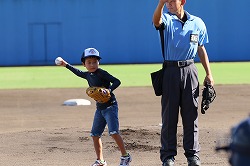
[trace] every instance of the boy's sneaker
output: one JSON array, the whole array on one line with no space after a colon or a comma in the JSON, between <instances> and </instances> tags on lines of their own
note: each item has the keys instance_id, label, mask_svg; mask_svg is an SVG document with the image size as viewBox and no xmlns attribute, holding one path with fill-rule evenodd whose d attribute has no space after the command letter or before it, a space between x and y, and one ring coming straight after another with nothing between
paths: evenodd
<instances>
[{"instance_id":1,"label":"boy's sneaker","mask_svg":"<svg viewBox=\"0 0 250 166\"><path fill-rule=\"evenodd\" d=\"M107 166L107 162L106 161L96 160L94 164L91 166Z\"/></svg>"},{"instance_id":2,"label":"boy's sneaker","mask_svg":"<svg viewBox=\"0 0 250 166\"><path fill-rule=\"evenodd\" d=\"M132 160L132 156L131 158L130 154L126 155L128 156L121 156L120 160L121 158L120 165L118 166L129 166L129 164Z\"/></svg>"}]
</instances>

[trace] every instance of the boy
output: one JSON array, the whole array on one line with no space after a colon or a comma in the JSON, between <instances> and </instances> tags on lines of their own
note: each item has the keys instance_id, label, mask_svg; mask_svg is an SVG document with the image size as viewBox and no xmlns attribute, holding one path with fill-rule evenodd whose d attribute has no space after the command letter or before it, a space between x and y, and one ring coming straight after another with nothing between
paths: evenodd
<instances>
[{"instance_id":1,"label":"boy","mask_svg":"<svg viewBox=\"0 0 250 166\"><path fill-rule=\"evenodd\" d=\"M92 136L95 150L97 156L97 160L95 162L92 166L107 166L107 162L104 159L102 151L102 146L101 137L107 123L109 131L109 135L114 139L118 146L121 152L121 157L120 166L129 166L129 164L132 160L131 156L127 152L125 148L123 140L119 134L118 106L115 95L114 96L113 91L121 84L120 80L116 78L111 75L106 71L99 68L99 62L101 58L98 51L94 48L88 48L84 50L81 59L83 65L88 71L82 71L72 66L62 59L59 65L65 67L71 71L76 75L82 78L87 80L90 87L94 86L99 87L104 87L110 91L111 97L109 101L105 103L100 103L96 102L96 111L94 117L92 128L90 135Z\"/></svg>"}]
</instances>

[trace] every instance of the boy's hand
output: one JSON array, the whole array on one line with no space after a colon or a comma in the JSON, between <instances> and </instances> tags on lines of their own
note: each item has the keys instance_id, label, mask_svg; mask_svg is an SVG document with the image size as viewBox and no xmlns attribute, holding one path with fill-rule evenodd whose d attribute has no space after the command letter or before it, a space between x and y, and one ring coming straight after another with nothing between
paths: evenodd
<instances>
[{"instance_id":1,"label":"boy's hand","mask_svg":"<svg viewBox=\"0 0 250 166\"><path fill-rule=\"evenodd\" d=\"M59 57L58 56L55 60L55 64L59 66L64 66L64 67L68 64L63 58Z\"/></svg>"}]
</instances>

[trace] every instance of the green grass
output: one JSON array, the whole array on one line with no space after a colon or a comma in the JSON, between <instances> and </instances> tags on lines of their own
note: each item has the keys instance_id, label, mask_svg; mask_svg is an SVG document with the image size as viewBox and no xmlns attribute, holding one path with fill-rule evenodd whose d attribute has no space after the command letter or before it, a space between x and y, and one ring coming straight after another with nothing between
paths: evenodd
<instances>
[{"instance_id":1,"label":"green grass","mask_svg":"<svg viewBox=\"0 0 250 166\"><path fill-rule=\"evenodd\" d=\"M88 86L86 80L80 78L75 75L65 68L56 66L42 66L40 67L0 67L0 89L13 89L36 88L69 88L86 87ZM157 70L161 68L161 64L139 64L135 65L100 65L100 67L106 70L113 75L121 80L122 84L121 87L136 86L151 86L150 73ZM213 74L214 79L216 84L250 84L250 62L234 62L230 63L211 63L211 67ZM199 79L201 83L205 76L204 69L200 63L196 63L199 73ZM75 66L83 70L86 69L82 66Z\"/></svg>"},{"instance_id":2,"label":"green grass","mask_svg":"<svg viewBox=\"0 0 250 166\"><path fill-rule=\"evenodd\" d=\"M228 63L211 63L211 67L213 74L214 79L216 84L250 84L250 62L232 62ZM204 75L205 77L205 73L206 72L202 71L202 66L199 67L200 74Z\"/></svg>"}]
</instances>

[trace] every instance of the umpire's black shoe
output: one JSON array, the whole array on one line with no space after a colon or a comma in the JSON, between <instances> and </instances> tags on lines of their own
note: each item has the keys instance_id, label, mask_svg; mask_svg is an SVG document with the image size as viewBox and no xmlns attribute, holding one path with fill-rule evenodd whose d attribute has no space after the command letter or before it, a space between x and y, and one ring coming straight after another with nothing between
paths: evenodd
<instances>
[{"instance_id":1,"label":"umpire's black shoe","mask_svg":"<svg viewBox=\"0 0 250 166\"><path fill-rule=\"evenodd\" d=\"M187 159L188 163L188 166L201 166L201 164L200 160L198 156L191 156L193 157L188 157Z\"/></svg>"},{"instance_id":2,"label":"umpire's black shoe","mask_svg":"<svg viewBox=\"0 0 250 166\"><path fill-rule=\"evenodd\" d=\"M165 162L163 162L162 166L174 166L174 163L175 159L172 155L170 158L169 156Z\"/></svg>"}]
</instances>

